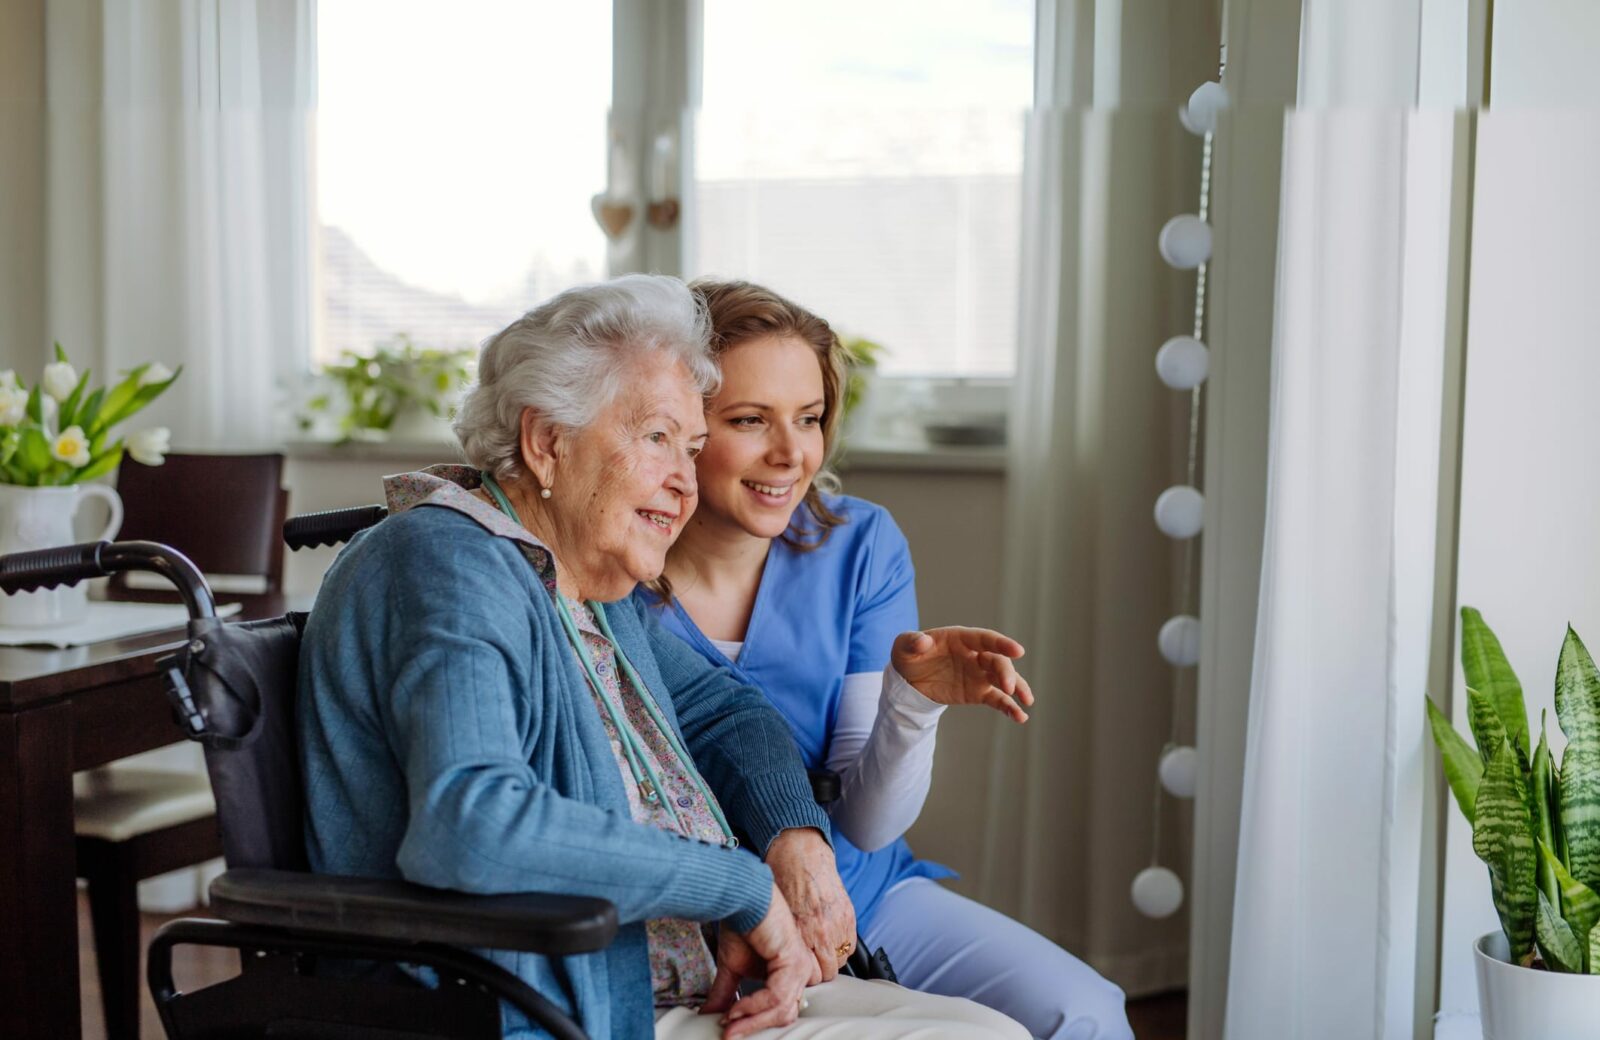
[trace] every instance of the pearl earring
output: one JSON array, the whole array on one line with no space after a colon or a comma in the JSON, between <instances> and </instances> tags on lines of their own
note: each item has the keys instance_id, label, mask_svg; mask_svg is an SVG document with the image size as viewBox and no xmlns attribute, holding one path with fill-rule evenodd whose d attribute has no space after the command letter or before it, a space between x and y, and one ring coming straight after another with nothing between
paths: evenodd
<instances>
[{"instance_id":1,"label":"pearl earring","mask_svg":"<svg viewBox=\"0 0 1600 1040\"><path fill-rule=\"evenodd\" d=\"M541 499L547 499L551 498L552 493L549 487L541 488L540 495Z\"/></svg>"}]
</instances>

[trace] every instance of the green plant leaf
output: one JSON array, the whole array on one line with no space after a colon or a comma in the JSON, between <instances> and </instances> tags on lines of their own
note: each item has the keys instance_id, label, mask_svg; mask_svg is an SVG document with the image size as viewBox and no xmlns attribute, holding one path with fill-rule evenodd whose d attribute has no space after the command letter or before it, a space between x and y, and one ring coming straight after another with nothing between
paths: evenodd
<instances>
[{"instance_id":1,"label":"green plant leaf","mask_svg":"<svg viewBox=\"0 0 1600 1040\"><path fill-rule=\"evenodd\" d=\"M74 424L76 410L83 395L91 374L90 370L86 369L80 377L79 381L67 400L61 406L58 419L58 428L63 430Z\"/></svg>"},{"instance_id":2,"label":"green plant leaf","mask_svg":"<svg viewBox=\"0 0 1600 1040\"><path fill-rule=\"evenodd\" d=\"M1485 764L1503 741L1508 740L1509 736L1492 702L1487 695L1470 685L1466 688L1468 722L1482 760Z\"/></svg>"},{"instance_id":3,"label":"green plant leaf","mask_svg":"<svg viewBox=\"0 0 1600 1040\"><path fill-rule=\"evenodd\" d=\"M106 392L105 388L101 387L93 391L84 402L78 416L78 423L86 432L92 428L101 408Z\"/></svg>"},{"instance_id":4,"label":"green plant leaf","mask_svg":"<svg viewBox=\"0 0 1600 1040\"><path fill-rule=\"evenodd\" d=\"M1447 782L1459 807L1470 825L1474 820L1475 804L1484 766L1479 756L1456 731L1430 698L1425 697L1427 716L1434 741L1440 753Z\"/></svg>"},{"instance_id":5,"label":"green plant leaf","mask_svg":"<svg viewBox=\"0 0 1600 1040\"><path fill-rule=\"evenodd\" d=\"M80 483L94 480L111 472L120 462L124 453L124 441L119 439L111 448L94 458L81 470L71 476L67 483Z\"/></svg>"},{"instance_id":6,"label":"green plant leaf","mask_svg":"<svg viewBox=\"0 0 1600 1040\"><path fill-rule=\"evenodd\" d=\"M35 423L43 425L41 394L41 386L36 384L30 392L24 413Z\"/></svg>"},{"instance_id":7,"label":"green plant leaf","mask_svg":"<svg viewBox=\"0 0 1600 1040\"><path fill-rule=\"evenodd\" d=\"M115 404L108 397L98 421L99 431L102 432L134 415L158 397L178 379L184 367L180 365L168 379L136 388L132 395ZM145 364L134 370L135 378L143 373L149 366Z\"/></svg>"},{"instance_id":8,"label":"green plant leaf","mask_svg":"<svg viewBox=\"0 0 1600 1040\"><path fill-rule=\"evenodd\" d=\"M42 483L42 476L50 467L52 460L49 442L41 428L37 426L29 426L21 430L19 446L14 461L29 478L26 483L33 486L37 486Z\"/></svg>"},{"instance_id":9,"label":"green plant leaf","mask_svg":"<svg viewBox=\"0 0 1600 1040\"><path fill-rule=\"evenodd\" d=\"M58 341L53 343L55 360L60 363L65 363L69 360L66 353Z\"/></svg>"},{"instance_id":10,"label":"green plant leaf","mask_svg":"<svg viewBox=\"0 0 1600 1040\"><path fill-rule=\"evenodd\" d=\"M102 432L115 421L114 417L139 391L138 378L149 365L141 365L130 371L122 381L107 390L98 411L92 427L84 426L85 432L91 438Z\"/></svg>"},{"instance_id":11,"label":"green plant leaf","mask_svg":"<svg viewBox=\"0 0 1600 1040\"><path fill-rule=\"evenodd\" d=\"M1518 759L1507 739L1491 757L1479 787L1474 816L1473 850L1489 867L1493 900L1514 962L1526 964L1532 954L1537 903L1536 852L1526 787Z\"/></svg>"},{"instance_id":12,"label":"green plant leaf","mask_svg":"<svg viewBox=\"0 0 1600 1040\"><path fill-rule=\"evenodd\" d=\"M1556 847L1557 808L1552 773L1552 761L1545 733L1545 713L1541 712L1540 740L1534 753L1529 783L1534 827L1541 849ZM1555 872L1545 857L1541 856L1538 866L1538 882L1540 890L1559 909L1561 905L1560 888ZM1586 928L1580 934L1587 935Z\"/></svg>"},{"instance_id":13,"label":"green plant leaf","mask_svg":"<svg viewBox=\"0 0 1600 1040\"><path fill-rule=\"evenodd\" d=\"M1584 957L1583 947L1567 922L1561 918L1557 909L1541 890L1538 894L1538 904L1536 922L1536 939L1538 948L1547 968L1565 973L1582 973Z\"/></svg>"},{"instance_id":14,"label":"green plant leaf","mask_svg":"<svg viewBox=\"0 0 1600 1040\"><path fill-rule=\"evenodd\" d=\"M1586 885L1572 877L1556 855L1554 850L1541 840L1539 844L1541 859L1558 881L1560 893L1559 901L1553 900L1560 908L1562 915L1577 936L1586 936L1592 933L1600 921L1600 895Z\"/></svg>"},{"instance_id":15,"label":"green plant leaf","mask_svg":"<svg viewBox=\"0 0 1600 1040\"><path fill-rule=\"evenodd\" d=\"M1561 766L1559 784L1560 821L1566 842L1566 861L1573 876L1592 888L1600 891L1600 672L1580 639L1569 625L1557 665L1554 699L1561 728L1568 740Z\"/></svg>"},{"instance_id":16,"label":"green plant leaf","mask_svg":"<svg viewBox=\"0 0 1600 1040\"><path fill-rule=\"evenodd\" d=\"M1531 754L1527 715L1521 685L1510 665L1497 638L1476 609L1463 606L1461 610L1462 624L1461 658L1467 685L1483 692L1493 706L1526 770Z\"/></svg>"}]
</instances>

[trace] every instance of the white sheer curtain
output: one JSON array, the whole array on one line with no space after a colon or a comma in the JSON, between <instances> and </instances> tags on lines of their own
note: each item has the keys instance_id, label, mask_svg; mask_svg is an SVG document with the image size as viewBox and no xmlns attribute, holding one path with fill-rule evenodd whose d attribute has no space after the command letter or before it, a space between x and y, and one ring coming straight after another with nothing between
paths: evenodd
<instances>
[{"instance_id":1,"label":"white sheer curtain","mask_svg":"<svg viewBox=\"0 0 1600 1040\"><path fill-rule=\"evenodd\" d=\"M1433 612L1454 118L1448 113L1299 110L1286 126L1266 530L1247 746L1226 1026L1228 1038L1400 1038L1414 1035L1418 941L1417 928L1426 752L1421 698L1426 691Z\"/></svg>"},{"instance_id":2,"label":"white sheer curtain","mask_svg":"<svg viewBox=\"0 0 1600 1040\"><path fill-rule=\"evenodd\" d=\"M62 0L49 10L51 219L50 325L76 359L105 377L152 359L185 371L181 380L140 419L172 428L175 448L201 451L269 445L277 440L280 396L308 358L311 324L310 114L314 90L314 0Z\"/></svg>"},{"instance_id":3,"label":"white sheer curtain","mask_svg":"<svg viewBox=\"0 0 1600 1040\"><path fill-rule=\"evenodd\" d=\"M314 88L315 0L53 0L47 11L49 217L48 222L48 326L81 368L93 368L99 382L149 360L185 369L179 381L137 420L137 426L168 426L174 450L208 452L268 447L278 442L280 403L309 358L311 269L310 114ZM141 906L173 912L193 906L205 891L206 871L187 870L141 883ZM138 765L199 770L201 760L194 744L139 755Z\"/></svg>"},{"instance_id":4,"label":"white sheer curtain","mask_svg":"<svg viewBox=\"0 0 1600 1040\"><path fill-rule=\"evenodd\" d=\"M1218 26L1188 0L1123 7L1090 0L1039 0L1036 39L1036 107L1028 126L1024 172L1018 365L1013 387L1005 526L1002 626L1028 647L1020 666L1041 698L1027 726L997 728L990 759L977 895L1070 949L1133 995L1184 985L1188 960L1186 914L1151 921L1132 906L1129 885L1152 856L1157 761L1172 723L1174 674L1157 652L1156 633L1179 599L1181 550L1153 525L1152 506L1163 488L1183 478L1188 397L1164 388L1154 371L1153 356L1164 339L1192 328L1195 274L1171 270L1158 256L1157 238L1164 221L1197 205L1202 147L1176 120L1178 102L1215 73ZM1160 834L1164 864L1188 876L1188 806L1168 798Z\"/></svg>"},{"instance_id":5,"label":"white sheer curtain","mask_svg":"<svg viewBox=\"0 0 1600 1040\"><path fill-rule=\"evenodd\" d=\"M1161 264L1154 245L1161 223L1187 201L1182 179L1156 159L1163 153L1198 185L1199 143L1180 129L1170 112L1120 112L1053 108L1032 117L1026 170L1021 340L1012 417L1008 486L1003 626L1029 648L1021 666L1041 698L1027 727L998 729L992 751L979 897L1051 937L1134 994L1181 986L1187 977L1185 916L1155 922L1140 915L1129 902L1132 877L1150 861L1156 762L1169 731L1173 675L1156 650L1155 634L1174 606L1178 554L1154 526L1150 512L1157 495L1181 473L1182 399L1159 383L1150 360L1163 339L1192 319L1193 275L1177 276ZM1166 862L1186 875L1186 809L1169 800L1162 836Z\"/></svg>"}]
</instances>

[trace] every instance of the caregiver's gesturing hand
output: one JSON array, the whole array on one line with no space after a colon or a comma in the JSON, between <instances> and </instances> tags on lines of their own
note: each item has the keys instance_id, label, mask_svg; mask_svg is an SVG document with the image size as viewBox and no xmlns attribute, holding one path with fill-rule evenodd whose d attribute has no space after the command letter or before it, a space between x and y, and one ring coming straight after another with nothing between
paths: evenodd
<instances>
[{"instance_id":1,"label":"caregiver's gesturing hand","mask_svg":"<svg viewBox=\"0 0 1600 1040\"><path fill-rule=\"evenodd\" d=\"M1023 724L1029 717L1024 709L1035 702L1028 682L1017 673L1013 660L1024 656L1022 644L1000 633L983 628L947 627L904 633L896 638L891 655L892 666L907 682L930 700L943 705L982 704L992 708Z\"/></svg>"}]
</instances>

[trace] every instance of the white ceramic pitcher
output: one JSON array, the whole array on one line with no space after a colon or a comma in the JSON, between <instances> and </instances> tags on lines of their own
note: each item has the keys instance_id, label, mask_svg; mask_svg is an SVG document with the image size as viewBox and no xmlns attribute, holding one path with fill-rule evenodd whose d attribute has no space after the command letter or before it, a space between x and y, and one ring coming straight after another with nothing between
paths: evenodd
<instances>
[{"instance_id":1,"label":"white ceramic pitcher","mask_svg":"<svg viewBox=\"0 0 1600 1040\"><path fill-rule=\"evenodd\" d=\"M83 484L54 487L34 487L0 484L0 555L74 544L80 540L74 536L73 519L81 502L91 498L104 499L111 514L104 530L91 541L114 539L123 521L123 505L114 489L101 484ZM83 583L73 586L0 596L0 627L38 627L68 624L83 620L87 613L87 590Z\"/></svg>"}]
</instances>

